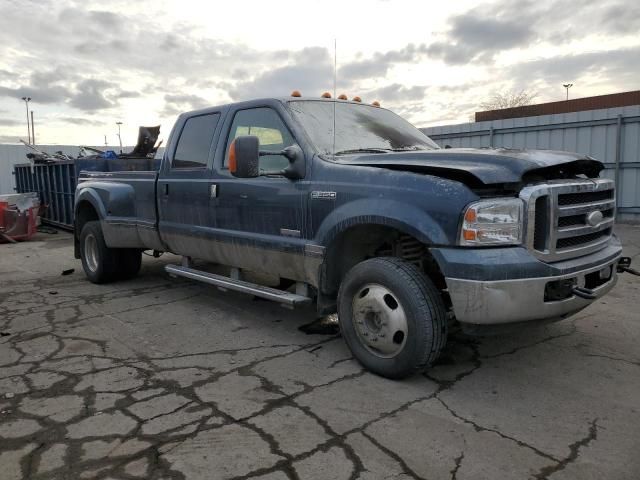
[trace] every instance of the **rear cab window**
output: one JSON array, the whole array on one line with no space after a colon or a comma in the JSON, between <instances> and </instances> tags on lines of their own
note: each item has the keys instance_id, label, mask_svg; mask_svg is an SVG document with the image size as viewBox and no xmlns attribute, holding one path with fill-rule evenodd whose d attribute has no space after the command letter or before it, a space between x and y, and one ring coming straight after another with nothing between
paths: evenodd
<instances>
[{"instance_id":1,"label":"rear cab window","mask_svg":"<svg viewBox=\"0 0 640 480\"><path fill-rule=\"evenodd\" d=\"M171 163L171 169L196 168L206 168L208 163L209 155L216 127L220 118L220 113L212 113L189 118L185 123L179 138Z\"/></svg>"}]
</instances>

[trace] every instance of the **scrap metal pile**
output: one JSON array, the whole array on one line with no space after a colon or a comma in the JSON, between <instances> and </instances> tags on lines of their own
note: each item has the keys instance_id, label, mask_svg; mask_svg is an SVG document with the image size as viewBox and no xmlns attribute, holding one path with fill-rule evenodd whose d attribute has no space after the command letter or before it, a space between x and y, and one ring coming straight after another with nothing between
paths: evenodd
<instances>
[{"instance_id":1,"label":"scrap metal pile","mask_svg":"<svg viewBox=\"0 0 640 480\"><path fill-rule=\"evenodd\" d=\"M112 159L119 158L152 158L163 142L158 140L161 126L147 127L139 127L138 140L136 145L132 151L127 153L117 153L113 150L103 150L92 147L80 146L79 156L75 157L71 156L61 151L49 153L39 150L35 146L22 141L23 144L33 151L25 154L32 164L48 164L63 161L72 161L81 158L89 159L94 158Z\"/></svg>"},{"instance_id":2,"label":"scrap metal pile","mask_svg":"<svg viewBox=\"0 0 640 480\"><path fill-rule=\"evenodd\" d=\"M137 145L129 152L123 153L86 146L81 146L76 157L60 151L49 153L23 142L29 149L27 156L29 163L13 165L17 192L30 195L39 201L39 207L32 211L36 212L44 223L65 229L73 229L73 203L77 179L80 171L90 171L107 172L113 171L158 170L161 161L155 157L163 141L158 141L160 126L139 128ZM38 218L25 217L24 210L6 206L4 213L0 211L0 240L9 241L16 238L26 240L36 231L34 225ZM17 225L27 225L32 230L18 234Z\"/></svg>"}]
</instances>

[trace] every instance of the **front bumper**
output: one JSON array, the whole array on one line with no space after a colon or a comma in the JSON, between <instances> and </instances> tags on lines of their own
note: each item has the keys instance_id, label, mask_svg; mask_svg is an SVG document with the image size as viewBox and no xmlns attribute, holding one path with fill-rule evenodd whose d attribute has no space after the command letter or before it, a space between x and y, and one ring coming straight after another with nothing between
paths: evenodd
<instances>
[{"instance_id":1,"label":"front bumper","mask_svg":"<svg viewBox=\"0 0 640 480\"><path fill-rule=\"evenodd\" d=\"M455 316L459 322L480 325L496 325L539 320L564 318L587 307L595 299L587 299L571 294L560 300L549 300L544 297L548 283L566 280L575 282L576 286L583 287L589 274L591 279L601 271L605 273L605 279L597 286L591 289L596 298L600 298L614 287L617 280L616 265L621 254L621 248L616 241L617 245L611 245L603 252L572 260L573 266L568 273L566 268L557 269L563 273L553 275L499 280L483 280L463 278L446 277L447 288L451 299ZM581 259L585 268L577 269L575 263ZM501 265L497 264L494 268L502 271ZM593 258L601 260L594 263ZM608 270L611 276L606 278Z\"/></svg>"}]
</instances>

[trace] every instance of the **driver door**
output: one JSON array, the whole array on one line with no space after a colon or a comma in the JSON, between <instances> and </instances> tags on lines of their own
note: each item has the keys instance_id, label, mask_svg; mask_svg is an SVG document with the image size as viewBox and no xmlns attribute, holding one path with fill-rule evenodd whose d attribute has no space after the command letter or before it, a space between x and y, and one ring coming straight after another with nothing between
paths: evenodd
<instances>
[{"instance_id":1,"label":"driver door","mask_svg":"<svg viewBox=\"0 0 640 480\"><path fill-rule=\"evenodd\" d=\"M239 135L253 135L259 138L260 150L278 152L287 147L296 144L296 140L277 111L269 106L238 110L231 114L233 119L226 133L224 156L220 165L214 173L218 191L216 202L216 229L221 237L225 263L256 271L279 272L288 271L287 278L297 278L302 276L304 247L308 230L306 213L309 183L304 180L289 180L279 173L288 165L288 160L280 155L265 155L260 158L260 171L264 174L256 178L243 179L232 176L227 167L229 144Z\"/></svg>"}]
</instances>

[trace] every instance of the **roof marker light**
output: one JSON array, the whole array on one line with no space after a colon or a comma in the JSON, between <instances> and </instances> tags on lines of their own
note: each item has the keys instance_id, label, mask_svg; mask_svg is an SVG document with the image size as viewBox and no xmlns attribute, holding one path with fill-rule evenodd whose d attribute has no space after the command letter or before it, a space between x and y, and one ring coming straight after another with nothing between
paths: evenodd
<instances>
[{"instance_id":1,"label":"roof marker light","mask_svg":"<svg viewBox=\"0 0 640 480\"><path fill-rule=\"evenodd\" d=\"M353 97L352 101L356 102L360 102L362 101L360 97L358 96L354 96L356 97Z\"/></svg>"},{"instance_id":2,"label":"roof marker light","mask_svg":"<svg viewBox=\"0 0 640 480\"><path fill-rule=\"evenodd\" d=\"M300 92L301 91L295 90L293 92L292 90L291 97L300 97L302 96Z\"/></svg>"},{"instance_id":3,"label":"roof marker light","mask_svg":"<svg viewBox=\"0 0 640 480\"><path fill-rule=\"evenodd\" d=\"M325 98L329 99L332 98L330 93L328 92L324 92L321 96L321 98Z\"/></svg>"},{"instance_id":4,"label":"roof marker light","mask_svg":"<svg viewBox=\"0 0 640 480\"><path fill-rule=\"evenodd\" d=\"M346 94L340 94L338 97L339 100L348 100L348 98Z\"/></svg>"},{"instance_id":5,"label":"roof marker light","mask_svg":"<svg viewBox=\"0 0 640 480\"><path fill-rule=\"evenodd\" d=\"M376 107L380 107L380 101L379 103L376 99L376 101L374 101L373 100L372 105Z\"/></svg>"}]
</instances>

